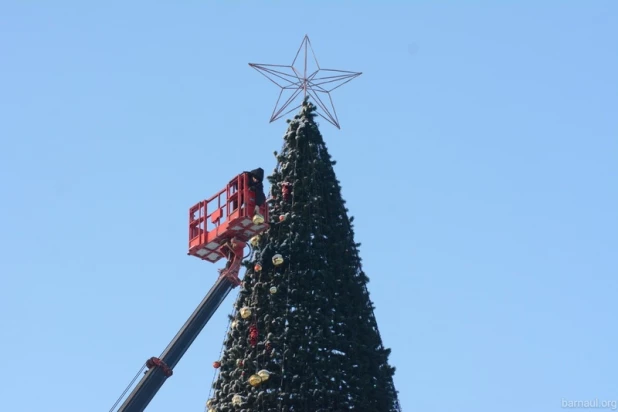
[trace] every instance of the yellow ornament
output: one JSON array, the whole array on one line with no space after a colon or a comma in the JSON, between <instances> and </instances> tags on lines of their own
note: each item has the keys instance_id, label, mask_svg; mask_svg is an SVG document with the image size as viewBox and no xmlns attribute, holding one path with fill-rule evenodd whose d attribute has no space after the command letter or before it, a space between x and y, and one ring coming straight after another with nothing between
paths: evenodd
<instances>
[{"instance_id":1,"label":"yellow ornament","mask_svg":"<svg viewBox=\"0 0 618 412\"><path fill-rule=\"evenodd\" d=\"M281 265L284 261L284 260L281 254L275 254L272 259L273 264L276 266Z\"/></svg>"},{"instance_id":2,"label":"yellow ornament","mask_svg":"<svg viewBox=\"0 0 618 412\"><path fill-rule=\"evenodd\" d=\"M261 379L263 383L269 379L270 374L271 373L264 369L262 370L260 370L257 374Z\"/></svg>"},{"instance_id":3,"label":"yellow ornament","mask_svg":"<svg viewBox=\"0 0 618 412\"><path fill-rule=\"evenodd\" d=\"M241 396L237 394L232 397L232 404L235 406L239 406L242 402L243 400Z\"/></svg>"},{"instance_id":4,"label":"yellow ornament","mask_svg":"<svg viewBox=\"0 0 618 412\"><path fill-rule=\"evenodd\" d=\"M240 309L240 314L243 319L246 319L250 317L252 312L250 308L245 306Z\"/></svg>"},{"instance_id":5,"label":"yellow ornament","mask_svg":"<svg viewBox=\"0 0 618 412\"><path fill-rule=\"evenodd\" d=\"M253 218L252 220L255 225L260 225L264 223L264 217L261 215L257 213L253 216Z\"/></svg>"},{"instance_id":6,"label":"yellow ornament","mask_svg":"<svg viewBox=\"0 0 618 412\"><path fill-rule=\"evenodd\" d=\"M258 234L250 239L250 244L254 247L258 246L259 243L261 238Z\"/></svg>"},{"instance_id":7,"label":"yellow ornament","mask_svg":"<svg viewBox=\"0 0 618 412\"><path fill-rule=\"evenodd\" d=\"M236 328L238 325L238 321L234 320L231 324L232 328Z\"/></svg>"},{"instance_id":8,"label":"yellow ornament","mask_svg":"<svg viewBox=\"0 0 618 412\"><path fill-rule=\"evenodd\" d=\"M262 379L259 375L255 374L253 375L251 375L249 379L249 384L254 387L259 385L262 381Z\"/></svg>"},{"instance_id":9,"label":"yellow ornament","mask_svg":"<svg viewBox=\"0 0 618 412\"><path fill-rule=\"evenodd\" d=\"M277 288L274 286L272 286L269 290L270 293L273 294L277 293Z\"/></svg>"}]
</instances>

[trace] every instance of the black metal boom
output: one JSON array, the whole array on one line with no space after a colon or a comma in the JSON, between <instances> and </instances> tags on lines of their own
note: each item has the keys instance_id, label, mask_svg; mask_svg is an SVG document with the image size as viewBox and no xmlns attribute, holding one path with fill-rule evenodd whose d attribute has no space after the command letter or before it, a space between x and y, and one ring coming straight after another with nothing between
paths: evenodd
<instances>
[{"instance_id":1,"label":"black metal boom","mask_svg":"<svg viewBox=\"0 0 618 412\"><path fill-rule=\"evenodd\" d=\"M171 375L174 368L197 337L228 294L236 285L226 276L220 276L217 281L162 354L160 358L151 358L147 363L149 369L116 412L143 412L167 379Z\"/></svg>"},{"instance_id":2,"label":"black metal boom","mask_svg":"<svg viewBox=\"0 0 618 412\"><path fill-rule=\"evenodd\" d=\"M160 356L148 359L123 393L112 407L110 412L143 412L169 377L173 375L173 370L232 289L241 284L239 273L247 240L251 237L252 243L254 238L268 228L265 220L268 216L268 210L264 203L259 208L256 204L255 188L249 187L249 173L243 173L230 182L226 188L209 200L201 202L190 209L189 228L189 254L214 263L223 257L228 261L224 269L219 269L219 277L209 292ZM125 400L125 395L141 375L144 368L148 369ZM208 213L209 203L217 198L216 209ZM207 230L207 219L216 225L215 229ZM229 219L229 215L221 216L229 212L235 216ZM224 206L221 205L221 196L224 196ZM118 409L115 408L124 398L124 401ZM250 210L254 217L248 216Z\"/></svg>"}]
</instances>

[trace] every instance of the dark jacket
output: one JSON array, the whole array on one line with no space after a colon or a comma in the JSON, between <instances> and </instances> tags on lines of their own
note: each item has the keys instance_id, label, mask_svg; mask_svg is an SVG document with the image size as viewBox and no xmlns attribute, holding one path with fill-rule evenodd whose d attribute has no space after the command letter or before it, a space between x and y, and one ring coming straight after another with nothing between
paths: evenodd
<instances>
[{"instance_id":1,"label":"dark jacket","mask_svg":"<svg viewBox=\"0 0 618 412\"><path fill-rule=\"evenodd\" d=\"M262 168L258 168L246 173L249 173L249 186L250 190L254 191L256 195L256 205L259 206L263 205L266 199L264 192L263 183L264 175L264 171ZM255 183L253 180L254 176L257 180Z\"/></svg>"}]
</instances>

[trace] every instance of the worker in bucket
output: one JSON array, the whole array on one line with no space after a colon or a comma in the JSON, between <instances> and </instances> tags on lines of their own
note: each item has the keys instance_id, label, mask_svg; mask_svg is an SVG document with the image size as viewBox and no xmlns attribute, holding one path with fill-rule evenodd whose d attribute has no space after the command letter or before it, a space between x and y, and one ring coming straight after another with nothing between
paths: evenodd
<instances>
[{"instance_id":1,"label":"worker in bucket","mask_svg":"<svg viewBox=\"0 0 618 412\"><path fill-rule=\"evenodd\" d=\"M255 207L253 219L254 223L259 224L264 222L264 218L259 212L260 207L265 203L266 199L263 186L264 172L263 168L258 168L244 173L249 173L249 189L255 193Z\"/></svg>"}]
</instances>

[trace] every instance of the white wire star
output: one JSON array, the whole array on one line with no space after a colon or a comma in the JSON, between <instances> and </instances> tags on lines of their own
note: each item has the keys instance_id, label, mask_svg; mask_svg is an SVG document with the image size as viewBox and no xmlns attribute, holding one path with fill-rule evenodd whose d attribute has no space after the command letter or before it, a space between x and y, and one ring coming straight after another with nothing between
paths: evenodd
<instances>
[{"instance_id":1,"label":"white wire star","mask_svg":"<svg viewBox=\"0 0 618 412\"><path fill-rule=\"evenodd\" d=\"M277 120L300 107L302 103L289 110L285 111L299 95L303 93L303 102L309 95L324 113L320 115L340 130L339 122L330 93L337 88L361 75L363 73L320 68L309 39L306 34L300 47L291 65L273 65L249 63L249 65L257 70L274 83L281 88L279 96L271 117L270 122ZM304 66L302 71L298 70L295 65L300 53L304 48ZM313 71L308 70L308 54L309 48L317 69ZM319 96L328 96L326 103ZM290 97L282 99L285 92ZM317 76L322 72L328 72L324 75Z\"/></svg>"}]
</instances>

